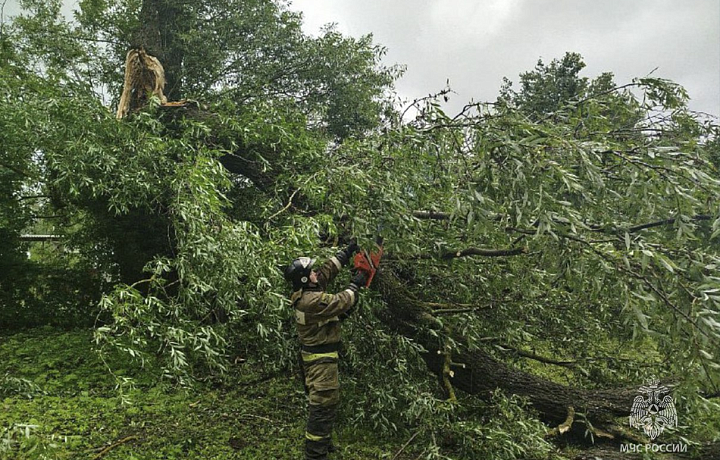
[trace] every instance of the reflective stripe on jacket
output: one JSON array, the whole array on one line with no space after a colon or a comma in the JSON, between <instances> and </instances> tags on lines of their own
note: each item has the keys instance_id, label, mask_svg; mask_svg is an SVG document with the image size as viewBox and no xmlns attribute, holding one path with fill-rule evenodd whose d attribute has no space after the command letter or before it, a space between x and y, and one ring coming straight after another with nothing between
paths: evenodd
<instances>
[{"instance_id":1,"label":"reflective stripe on jacket","mask_svg":"<svg viewBox=\"0 0 720 460\"><path fill-rule=\"evenodd\" d=\"M305 346L316 346L340 342L340 328L339 315L348 311L356 303L357 295L352 289L346 289L336 294L331 294L324 292L328 285L339 272L341 265L336 257L332 257L317 270L318 282L316 286L307 287L292 294L291 300L295 309L295 317L300 343Z\"/></svg>"}]
</instances>

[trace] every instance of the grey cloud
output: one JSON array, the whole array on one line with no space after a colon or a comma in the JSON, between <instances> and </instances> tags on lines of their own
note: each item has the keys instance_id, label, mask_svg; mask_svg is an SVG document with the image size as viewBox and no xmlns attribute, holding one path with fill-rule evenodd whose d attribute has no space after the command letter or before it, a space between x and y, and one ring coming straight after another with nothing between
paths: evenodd
<instances>
[{"instance_id":1,"label":"grey cloud","mask_svg":"<svg viewBox=\"0 0 720 460\"><path fill-rule=\"evenodd\" d=\"M519 73L532 69L540 56L547 62L569 51L580 52L588 65L582 74L592 77L606 71L614 72L617 83L625 83L635 77L641 77L658 68L654 75L671 79L686 87L692 99L691 108L720 116L720 2L712 0L394 0L293 0L291 9L304 11L307 32L316 34L323 23L337 22L340 31L355 36L372 33L376 42L387 47L386 64L407 64L407 73L396 85L400 94L409 100L442 89L449 77L451 86L458 94L450 99L449 110L457 110L470 99L493 101L504 76L516 82ZM17 0L7 0L4 13L6 17L18 13ZM65 10L69 10L74 1L66 0Z\"/></svg>"},{"instance_id":2,"label":"grey cloud","mask_svg":"<svg viewBox=\"0 0 720 460\"><path fill-rule=\"evenodd\" d=\"M309 25L332 21L339 23L340 30L355 36L372 32L377 42L388 47L386 62L406 64L409 70L397 86L400 93L409 99L442 89L447 78L458 95L451 100L450 109L458 109L468 100L494 100L504 75L516 82L518 74L531 69L541 56L545 62L560 57L567 51L577 51L583 55L588 66L582 74L592 77L606 71L614 72L617 83L624 83L635 77L641 77L658 68L654 75L674 80L689 89L693 109L720 115L720 3L715 0L499 0L434 0L397 0L390 2L378 0L296 0L291 8L304 10ZM311 25L307 31L316 32Z\"/></svg>"}]
</instances>

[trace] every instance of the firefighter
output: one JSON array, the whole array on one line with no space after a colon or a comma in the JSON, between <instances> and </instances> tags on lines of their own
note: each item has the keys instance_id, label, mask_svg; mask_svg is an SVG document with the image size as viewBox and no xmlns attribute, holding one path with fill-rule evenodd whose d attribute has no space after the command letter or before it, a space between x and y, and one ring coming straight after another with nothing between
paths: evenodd
<instances>
[{"instance_id":1,"label":"firefighter","mask_svg":"<svg viewBox=\"0 0 720 460\"><path fill-rule=\"evenodd\" d=\"M345 319L357 302L359 289L367 283L368 275L363 271L356 271L349 286L344 290L336 294L326 293L327 286L350 260L359 247L353 243L326 261L318 270L312 269L316 260L304 256L294 260L285 270L285 279L293 283L293 291L291 298L300 343L301 367L303 372L305 385L309 400L308 417L305 435L305 459L327 459L328 452L334 450L331 437L337 407L339 402L338 353L340 346L340 321Z\"/></svg>"}]
</instances>

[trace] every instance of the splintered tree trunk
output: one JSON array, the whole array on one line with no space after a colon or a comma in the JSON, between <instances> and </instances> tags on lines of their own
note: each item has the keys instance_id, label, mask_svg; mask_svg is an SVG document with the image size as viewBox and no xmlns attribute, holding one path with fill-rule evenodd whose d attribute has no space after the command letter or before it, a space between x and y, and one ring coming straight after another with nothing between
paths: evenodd
<instances>
[{"instance_id":1,"label":"splintered tree trunk","mask_svg":"<svg viewBox=\"0 0 720 460\"><path fill-rule=\"evenodd\" d=\"M449 379L453 387L470 394L487 395L498 389L527 398L540 415L542 420L552 425L560 424L567 418L569 407L574 407L575 411L583 413L596 427L610 423L612 417L629 415L636 388L624 388L605 390L587 390L562 385L519 370L501 362L481 350L459 351L452 354L452 375ZM438 323L427 310L391 273L378 273L375 285L388 306L382 314L384 322L398 332L414 340L429 351L422 356L430 369L442 376L445 358L443 345L435 335L427 333L430 328L440 332ZM462 337L453 337L458 342L463 343Z\"/></svg>"}]
</instances>

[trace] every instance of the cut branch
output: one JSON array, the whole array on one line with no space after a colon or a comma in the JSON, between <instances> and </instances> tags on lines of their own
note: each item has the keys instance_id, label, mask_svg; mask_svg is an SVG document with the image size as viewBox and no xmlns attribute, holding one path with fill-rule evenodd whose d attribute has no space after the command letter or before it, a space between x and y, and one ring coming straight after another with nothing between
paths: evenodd
<instances>
[{"instance_id":1,"label":"cut branch","mask_svg":"<svg viewBox=\"0 0 720 460\"><path fill-rule=\"evenodd\" d=\"M574 422L575 410L573 406L569 406L567 412L568 412L566 420L555 428L554 428L547 433L548 437L561 435L569 431L571 427Z\"/></svg>"}]
</instances>

